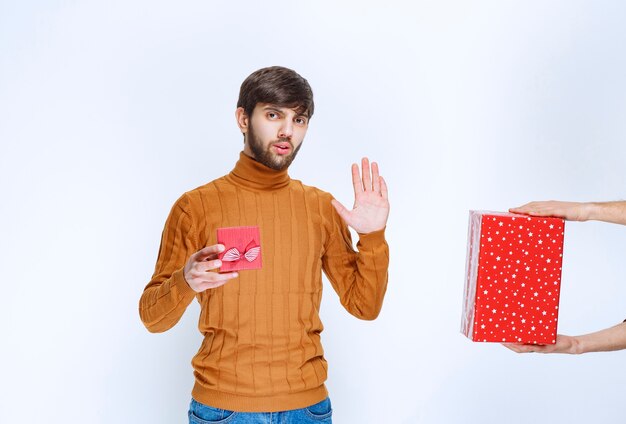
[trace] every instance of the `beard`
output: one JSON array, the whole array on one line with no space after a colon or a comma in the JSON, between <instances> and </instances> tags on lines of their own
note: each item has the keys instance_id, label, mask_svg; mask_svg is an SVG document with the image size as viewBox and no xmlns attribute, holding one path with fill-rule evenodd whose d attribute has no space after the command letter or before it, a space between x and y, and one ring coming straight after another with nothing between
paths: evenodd
<instances>
[{"instance_id":1,"label":"beard","mask_svg":"<svg viewBox=\"0 0 626 424\"><path fill-rule=\"evenodd\" d=\"M280 138L275 141L270 143L265 147L263 143L255 134L252 125L250 125L248 133L248 140L251 151L254 155L254 159L264 165L274 170L281 171L287 168L294 160L302 144L302 143L294 149L290 139L286 138ZM287 155L278 155L272 151L272 144L279 142L286 142L290 144L291 148L291 153Z\"/></svg>"}]
</instances>

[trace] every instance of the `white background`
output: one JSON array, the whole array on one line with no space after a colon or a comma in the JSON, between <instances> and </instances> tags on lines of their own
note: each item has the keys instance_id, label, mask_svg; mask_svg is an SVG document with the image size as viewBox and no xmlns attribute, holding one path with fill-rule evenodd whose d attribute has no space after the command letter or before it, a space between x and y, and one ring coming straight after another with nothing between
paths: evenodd
<instances>
[{"instance_id":1,"label":"white background","mask_svg":"<svg viewBox=\"0 0 626 424\"><path fill-rule=\"evenodd\" d=\"M500 210L538 199L615 200L624 198L626 175L626 5L620 1L431 1L381 2L43 1L0 1L0 255L1 277L0 422L32 421L55 423L184 423L193 381L190 361L202 341L196 327L198 308L195 301L176 327L161 335L148 334L138 318L138 300L152 273L164 220L178 195L231 171L243 144L233 116L240 82L256 68L277 64L293 68L307 78L315 91L316 109L303 149L290 171L291 176L328 191L348 205L352 202L349 165L365 155L378 161L389 184L392 208L387 234L391 250L390 284L382 313L375 322L361 322L344 312L328 282L322 307L323 341L330 366L329 385L337 423L431 423L624 422L625 352L568 356L517 355L497 344L472 343L459 333L465 266L468 209ZM580 334L607 327L626 319L626 228L600 223L567 223L559 332Z\"/></svg>"}]
</instances>

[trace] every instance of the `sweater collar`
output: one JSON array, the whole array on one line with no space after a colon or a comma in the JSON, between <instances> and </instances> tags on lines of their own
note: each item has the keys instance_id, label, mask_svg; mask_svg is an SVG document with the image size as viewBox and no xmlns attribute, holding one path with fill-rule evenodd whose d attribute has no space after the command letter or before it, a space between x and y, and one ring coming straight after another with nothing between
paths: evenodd
<instances>
[{"instance_id":1,"label":"sweater collar","mask_svg":"<svg viewBox=\"0 0 626 424\"><path fill-rule=\"evenodd\" d=\"M279 171L270 168L258 162L241 151L239 159L234 168L227 176L229 180L236 184L250 189L263 190L272 190L286 187L291 181L286 169Z\"/></svg>"}]
</instances>

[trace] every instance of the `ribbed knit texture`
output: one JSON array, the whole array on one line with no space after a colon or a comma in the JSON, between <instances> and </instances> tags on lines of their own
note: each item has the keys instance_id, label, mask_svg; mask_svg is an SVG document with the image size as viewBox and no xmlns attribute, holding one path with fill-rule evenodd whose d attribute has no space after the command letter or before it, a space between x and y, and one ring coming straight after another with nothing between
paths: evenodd
<instances>
[{"instance_id":1,"label":"ribbed knit texture","mask_svg":"<svg viewBox=\"0 0 626 424\"><path fill-rule=\"evenodd\" d=\"M324 383L327 377L327 365L320 340L323 327L319 314L322 291L322 269L327 276L345 308L352 314L363 319L375 319L380 312L387 284L388 249L383 230L361 236L357 245L358 253L353 250L349 231L331 204L332 195L289 178L286 171L275 171L242 154L232 173L186 193L175 203L165 225L154 275L142 294L139 309L142 322L151 332L163 332L175 325L195 296L202 307L198 327L205 339L192 362L196 381L192 394L198 402L224 409L255 412L288 410L305 407L323 400L328 395ZM263 267L259 270L240 271L239 276L218 288L196 294L184 279L183 268L191 254L206 246L216 244L216 229L220 227L249 226L260 226Z\"/></svg>"}]
</instances>

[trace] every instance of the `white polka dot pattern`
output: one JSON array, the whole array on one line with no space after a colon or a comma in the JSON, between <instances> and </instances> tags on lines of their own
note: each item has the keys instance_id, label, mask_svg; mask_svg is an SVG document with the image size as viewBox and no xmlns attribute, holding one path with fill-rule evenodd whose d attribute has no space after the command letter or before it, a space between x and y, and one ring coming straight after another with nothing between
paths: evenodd
<instances>
[{"instance_id":1,"label":"white polka dot pattern","mask_svg":"<svg viewBox=\"0 0 626 424\"><path fill-rule=\"evenodd\" d=\"M528 217L523 215L470 211L470 242L474 245L468 249L466 296L463 332L474 341L491 342L506 342L540 344L554 344L556 339L563 250L564 220L556 218ZM473 219L480 218L480 225L471 225Z\"/></svg>"}]
</instances>

